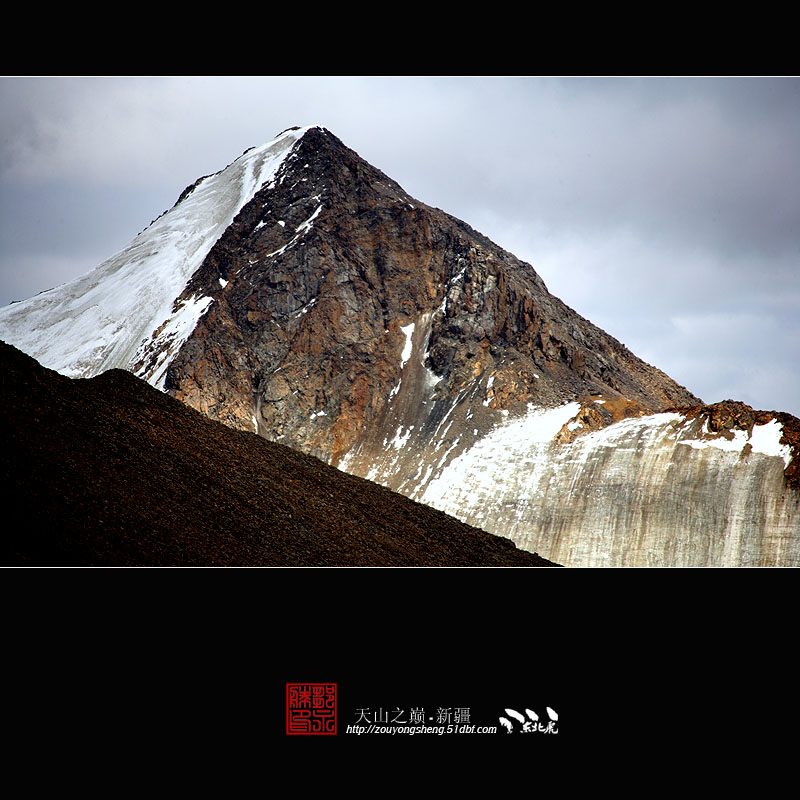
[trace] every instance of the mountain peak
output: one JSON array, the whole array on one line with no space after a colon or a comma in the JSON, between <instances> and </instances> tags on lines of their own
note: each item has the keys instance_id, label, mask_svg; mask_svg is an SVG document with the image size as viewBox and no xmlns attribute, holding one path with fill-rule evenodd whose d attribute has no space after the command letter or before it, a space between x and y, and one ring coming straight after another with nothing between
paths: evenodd
<instances>
[{"instance_id":1,"label":"mountain peak","mask_svg":"<svg viewBox=\"0 0 800 800\"><path fill-rule=\"evenodd\" d=\"M335 464L373 428L373 422L400 403L408 410L392 424L413 424L419 435L449 410L466 387L482 387L479 414L489 428L508 414L525 413L529 404L552 407L596 393L625 398L630 413L695 403L699 400L553 297L535 271L461 221L410 196L401 186L321 127L306 128L289 155L240 211L187 284L179 300L181 308L196 309L201 297L209 300L189 339L166 367L163 386L179 398L230 425L259 432L271 439L286 440ZM157 372L164 351L160 334L133 365L137 374L148 379ZM401 389L402 354L409 346L422 371ZM406 386L416 387L405 401Z\"/></svg>"}]
</instances>

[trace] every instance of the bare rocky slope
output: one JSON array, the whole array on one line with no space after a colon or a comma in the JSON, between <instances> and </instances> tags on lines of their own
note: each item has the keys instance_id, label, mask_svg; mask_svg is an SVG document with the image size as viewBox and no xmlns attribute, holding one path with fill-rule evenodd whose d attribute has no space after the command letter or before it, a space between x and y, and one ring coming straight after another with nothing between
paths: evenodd
<instances>
[{"instance_id":1,"label":"bare rocky slope","mask_svg":"<svg viewBox=\"0 0 800 800\"><path fill-rule=\"evenodd\" d=\"M343 473L313 458L249 433L236 431L210 420L123 370L112 370L90 379L70 379L49 370L5 343L0 343L0 367L3 373L0 413L3 443L2 478L5 490L3 548L3 566L556 566L516 547L508 540L488 534L374 484Z\"/></svg>"}]
</instances>

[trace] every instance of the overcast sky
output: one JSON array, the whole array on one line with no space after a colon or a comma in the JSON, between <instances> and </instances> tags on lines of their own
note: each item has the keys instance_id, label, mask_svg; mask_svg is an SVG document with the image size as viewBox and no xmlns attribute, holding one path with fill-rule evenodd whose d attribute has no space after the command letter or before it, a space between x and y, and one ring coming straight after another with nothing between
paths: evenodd
<instances>
[{"instance_id":1,"label":"overcast sky","mask_svg":"<svg viewBox=\"0 0 800 800\"><path fill-rule=\"evenodd\" d=\"M24 298L86 272L115 253L175 201L184 187L293 125L321 124L420 200L455 215L534 266L554 294L707 402L733 398L763 409L786 410L800 417L800 80L793 78L558 78L182 77L37 78L0 78L0 304Z\"/></svg>"}]
</instances>

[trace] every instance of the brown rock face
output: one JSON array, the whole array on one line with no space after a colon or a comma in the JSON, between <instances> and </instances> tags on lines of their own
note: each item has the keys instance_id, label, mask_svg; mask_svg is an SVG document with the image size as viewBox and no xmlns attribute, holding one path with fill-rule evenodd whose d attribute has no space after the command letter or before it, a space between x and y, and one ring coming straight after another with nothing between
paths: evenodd
<instances>
[{"instance_id":1,"label":"brown rock face","mask_svg":"<svg viewBox=\"0 0 800 800\"><path fill-rule=\"evenodd\" d=\"M462 222L407 195L399 185L360 158L325 129L306 132L272 183L259 191L217 243L184 292L185 299L199 292L216 299L168 369L165 386L171 394L225 424L278 440L335 464L379 426L385 431L392 398L400 384L410 329L427 371L415 378L428 384L426 419L436 422L478 385L485 391L476 411L488 421L531 404L553 406L595 393L652 411L698 404L698 399L552 296L534 270Z\"/></svg>"},{"instance_id":2,"label":"brown rock face","mask_svg":"<svg viewBox=\"0 0 800 800\"><path fill-rule=\"evenodd\" d=\"M773 419L780 423L782 430L780 444L789 446L792 457L784 472L788 486L800 490L800 419L784 412L757 410L742 402L729 400L723 402L680 409L688 419L696 421L700 430L704 422L707 430L712 435L719 435L729 440L733 440L735 431L744 431L751 435L754 426L767 424Z\"/></svg>"}]
</instances>

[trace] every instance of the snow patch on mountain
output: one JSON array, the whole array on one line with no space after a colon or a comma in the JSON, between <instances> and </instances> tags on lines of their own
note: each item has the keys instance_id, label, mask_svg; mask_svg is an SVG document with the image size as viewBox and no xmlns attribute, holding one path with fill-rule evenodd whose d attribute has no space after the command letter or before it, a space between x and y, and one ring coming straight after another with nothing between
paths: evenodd
<instances>
[{"instance_id":1,"label":"snow patch on mountain","mask_svg":"<svg viewBox=\"0 0 800 800\"><path fill-rule=\"evenodd\" d=\"M401 355L401 371L404 366L411 356L412 350L412 342L415 325L413 322L405 327L400 327L406 339L403 351Z\"/></svg>"},{"instance_id":2,"label":"snow patch on mountain","mask_svg":"<svg viewBox=\"0 0 800 800\"><path fill-rule=\"evenodd\" d=\"M208 296L199 298L193 297L188 301L181 303L176 311L153 338L152 342L158 350L158 356L155 366L150 368L146 373L138 374L139 377L146 377L153 386L163 390L166 371L170 361L195 328L201 316L214 300ZM139 352L134 360L138 360Z\"/></svg>"},{"instance_id":3,"label":"snow patch on mountain","mask_svg":"<svg viewBox=\"0 0 800 800\"><path fill-rule=\"evenodd\" d=\"M563 427L580 412L580 403L573 402L554 409L537 408L530 406L527 414L520 418L498 426L452 462L425 489L420 502L439 508L452 505L453 492L459 493L458 500L462 499L460 492L480 493L484 485L489 492L493 483L508 469L509 463L527 471L534 466L536 461L546 462L548 450L553 439Z\"/></svg>"},{"instance_id":4,"label":"snow patch on mountain","mask_svg":"<svg viewBox=\"0 0 800 800\"><path fill-rule=\"evenodd\" d=\"M277 250L267 254L266 258L271 258L283 254L301 240L305 234L313 227L313 221L319 214L323 207L321 203L311 215L308 219L296 227L294 236L289 242ZM282 221L281 226L286 225Z\"/></svg>"}]
</instances>

